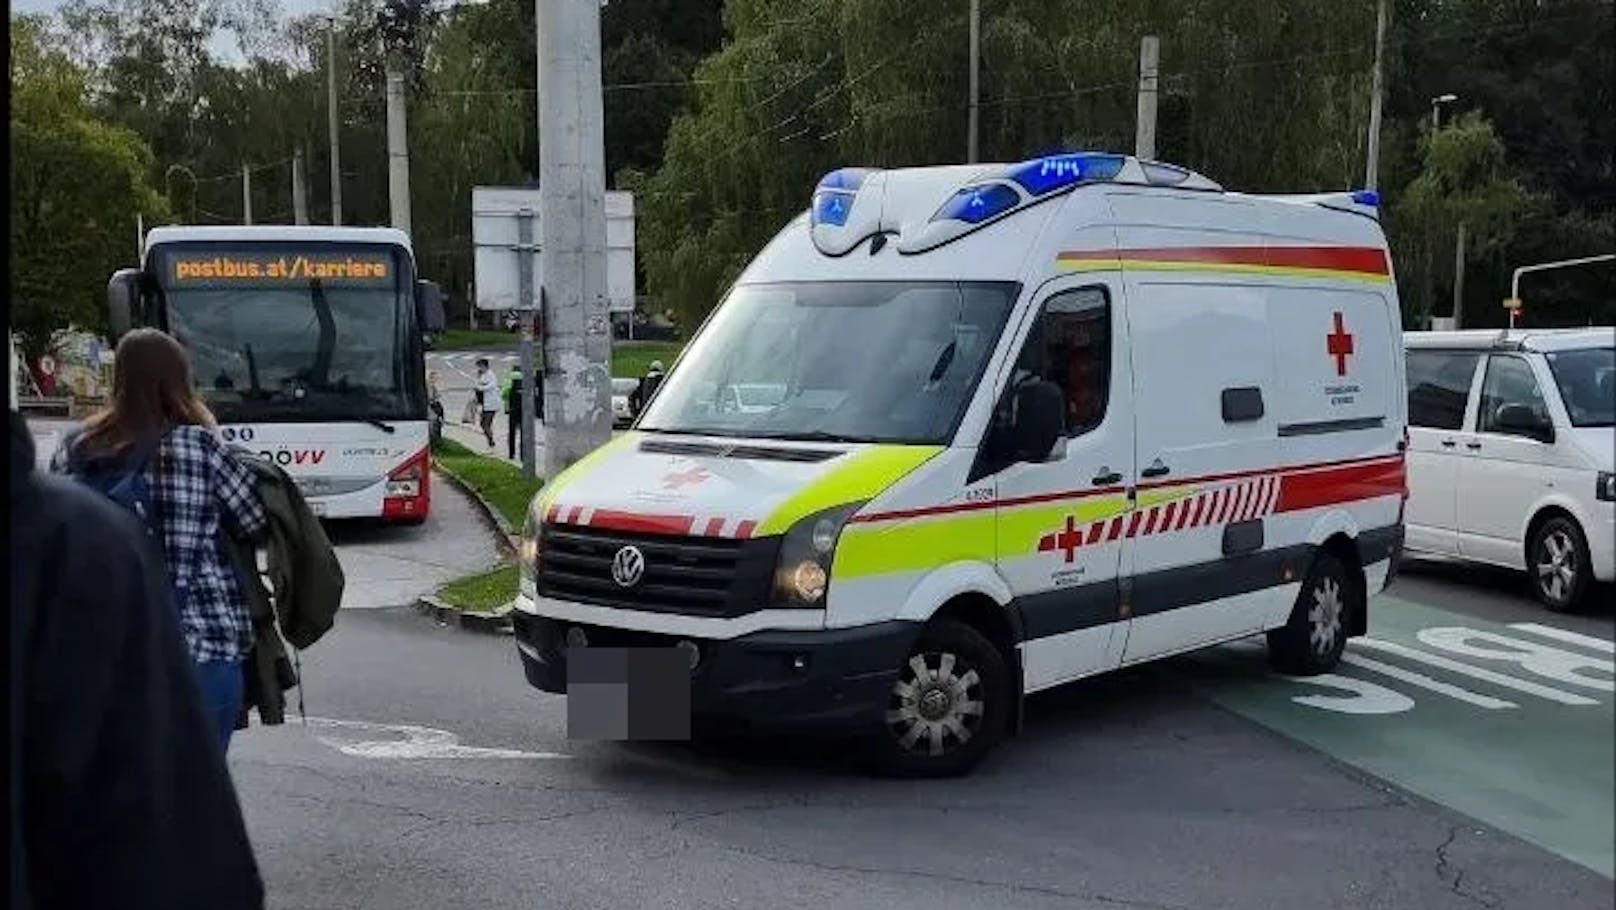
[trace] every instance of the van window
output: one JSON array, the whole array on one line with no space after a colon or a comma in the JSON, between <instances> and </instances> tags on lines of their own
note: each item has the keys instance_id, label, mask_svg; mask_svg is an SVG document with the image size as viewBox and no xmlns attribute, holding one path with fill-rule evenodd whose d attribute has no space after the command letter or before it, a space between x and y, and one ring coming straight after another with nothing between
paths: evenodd
<instances>
[{"instance_id":1,"label":"van window","mask_svg":"<svg viewBox=\"0 0 1616 910\"><path fill-rule=\"evenodd\" d=\"M1548 413L1535 376L1525 360L1512 356L1494 356L1489 359L1486 377L1483 384L1478 427L1481 432L1520 435L1497 425L1498 410L1507 405L1526 405L1542 418L1547 419Z\"/></svg>"},{"instance_id":2,"label":"van window","mask_svg":"<svg viewBox=\"0 0 1616 910\"><path fill-rule=\"evenodd\" d=\"M1545 354L1545 358L1555 379L1572 425L1578 427L1609 427L1616 423L1616 348L1606 347L1562 351Z\"/></svg>"},{"instance_id":3,"label":"van window","mask_svg":"<svg viewBox=\"0 0 1616 910\"><path fill-rule=\"evenodd\" d=\"M1444 430L1458 430L1462 428L1469 394L1480 354L1472 352L1429 350L1413 350L1407 356L1408 413L1410 426Z\"/></svg>"},{"instance_id":4,"label":"van window","mask_svg":"<svg viewBox=\"0 0 1616 910\"><path fill-rule=\"evenodd\" d=\"M1109 305L1105 291L1097 287L1059 292L1045 301L1018 358L1010 388L1032 378L1050 381L1063 388L1066 400L1066 430L1068 438L1079 436L1097 427L1103 420L1108 402L1111 367L1111 338Z\"/></svg>"}]
</instances>

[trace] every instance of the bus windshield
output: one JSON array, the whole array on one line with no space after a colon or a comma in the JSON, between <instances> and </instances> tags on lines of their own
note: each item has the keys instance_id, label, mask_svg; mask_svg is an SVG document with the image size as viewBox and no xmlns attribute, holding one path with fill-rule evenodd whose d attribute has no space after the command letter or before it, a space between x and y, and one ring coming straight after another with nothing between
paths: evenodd
<instances>
[{"instance_id":1,"label":"bus windshield","mask_svg":"<svg viewBox=\"0 0 1616 910\"><path fill-rule=\"evenodd\" d=\"M194 379L205 400L222 422L311 422L341 420L423 420L427 411L421 340L415 328L412 273L405 251L386 245L259 243L184 243L152 250L151 269L161 288L168 331L190 350Z\"/></svg>"},{"instance_id":2,"label":"bus windshield","mask_svg":"<svg viewBox=\"0 0 1616 910\"><path fill-rule=\"evenodd\" d=\"M858 281L738 285L652 400L637 427L644 431L785 439L926 444L943 444L953 435L1003 328L1018 291L1012 283Z\"/></svg>"}]
</instances>

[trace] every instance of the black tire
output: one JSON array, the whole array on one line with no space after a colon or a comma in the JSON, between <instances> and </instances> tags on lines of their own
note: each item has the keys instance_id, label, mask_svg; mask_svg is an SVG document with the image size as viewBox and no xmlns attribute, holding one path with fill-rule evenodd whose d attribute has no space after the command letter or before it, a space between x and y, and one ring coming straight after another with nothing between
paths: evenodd
<instances>
[{"instance_id":1,"label":"black tire","mask_svg":"<svg viewBox=\"0 0 1616 910\"><path fill-rule=\"evenodd\" d=\"M1363 609L1363 593L1355 575L1340 559L1321 550L1316 556L1286 626L1267 632L1268 655L1271 665L1281 673L1298 676L1312 676L1333 670L1339 662L1347 641L1349 620L1352 611Z\"/></svg>"},{"instance_id":2,"label":"black tire","mask_svg":"<svg viewBox=\"0 0 1616 910\"><path fill-rule=\"evenodd\" d=\"M1590 586L1592 570L1586 538L1576 522L1567 516L1554 516L1543 522L1534 533L1527 552L1527 566L1533 592L1540 603L1552 612L1572 612L1580 607Z\"/></svg>"},{"instance_id":3,"label":"black tire","mask_svg":"<svg viewBox=\"0 0 1616 910\"><path fill-rule=\"evenodd\" d=\"M870 763L877 772L904 777L942 777L969 773L1002 740L1008 727L1012 700L1012 680L1004 654L976 629L957 621L943 620L929 625L919 636L894 685L882 728L870 736ZM930 676L917 687L920 674L917 659Z\"/></svg>"}]
</instances>

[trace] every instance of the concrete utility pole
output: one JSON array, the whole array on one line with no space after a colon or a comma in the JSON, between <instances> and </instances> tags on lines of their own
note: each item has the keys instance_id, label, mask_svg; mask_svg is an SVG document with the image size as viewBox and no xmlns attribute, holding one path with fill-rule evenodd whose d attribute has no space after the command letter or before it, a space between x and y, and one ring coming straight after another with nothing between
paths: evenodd
<instances>
[{"instance_id":1,"label":"concrete utility pole","mask_svg":"<svg viewBox=\"0 0 1616 910\"><path fill-rule=\"evenodd\" d=\"M339 129L340 120L337 97L336 60L335 55L335 19L328 17L327 46L327 84L330 181L331 215L333 227L342 225L342 196L341 185Z\"/></svg>"},{"instance_id":2,"label":"concrete utility pole","mask_svg":"<svg viewBox=\"0 0 1616 910\"><path fill-rule=\"evenodd\" d=\"M1466 252L1466 242L1467 226L1461 219L1457 226L1457 234L1455 256L1455 271L1453 293L1452 322L1455 330L1463 327L1462 314L1463 292Z\"/></svg>"},{"instance_id":3,"label":"concrete utility pole","mask_svg":"<svg viewBox=\"0 0 1616 910\"><path fill-rule=\"evenodd\" d=\"M1141 159L1154 159L1156 152L1156 133L1159 54L1159 40L1156 35L1143 36L1141 41L1136 132L1136 156Z\"/></svg>"},{"instance_id":4,"label":"concrete utility pole","mask_svg":"<svg viewBox=\"0 0 1616 910\"><path fill-rule=\"evenodd\" d=\"M307 203L304 156L301 148L294 150L292 166L292 188L294 215L294 222L298 225L305 225L309 223Z\"/></svg>"},{"instance_id":5,"label":"concrete utility pole","mask_svg":"<svg viewBox=\"0 0 1616 910\"><path fill-rule=\"evenodd\" d=\"M386 116L389 165L389 185L391 225L402 230L407 234L411 231L409 168L404 76L396 61L388 61L386 73Z\"/></svg>"},{"instance_id":6,"label":"concrete utility pole","mask_svg":"<svg viewBox=\"0 0 1616 910\"><path fill-rule=\"evenodd\" d=\"M243 163L242 170L243 225L252 225L251 171L248 164Z\"/></svg>"},{"instance_id":7,"label":"concrete utility pole","mask_svg":"<svg viewBox=\"0 0 1616 910\"><path fill-rule=\"evenodd\" d=\"M970 0L969 11L969 98L967 163L976 163L979 158L978 134L979 130L979 72L980 50L980 0Z\"/></svg>"},{"instance_id":8,"label":"concrete utility pole","mask_svg":"<svg viewBox=\"0 0 1616 910\"><path fill-rule=\"evenodd\" d=\"M606 230L599 0L536 0L539 58L541 304L543 308L546 430L545 477L552 477L610 439L612 420L609 364L611 343L606 286Z\"/></svg>"},{"instance_id":9,"label":"concrete utility pole","mask_svg":"<svg viewBox=\"0 0 1616 910\"><path fill-rule=\"evenodd\" d=\"M1384 85L1384 48L1389 12L1389 0L1378 0L1376 29L1375 52L1372 76L1372 88L1366 169L1366 189L1378 190L1378 178Z\"/></svg>"}]
</instances>

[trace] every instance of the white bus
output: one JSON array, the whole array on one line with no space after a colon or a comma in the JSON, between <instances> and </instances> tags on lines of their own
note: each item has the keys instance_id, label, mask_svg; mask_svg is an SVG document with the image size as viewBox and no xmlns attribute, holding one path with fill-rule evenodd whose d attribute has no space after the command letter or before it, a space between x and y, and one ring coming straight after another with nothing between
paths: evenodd
<instances>
[{"instance_id":1,"label":"white bus","mask_svg":"<svg viewBox=\"0 0 1616 910\"><path fill-rule=\"evenodd\" d=\"M427 391L424 364L425 336L443 330L443 306L435 283L417 280L409 236L396 229L268 225L211 227L177 226L154 228L145 239L140 268L118 270L108 284L110 316L115 338L137 325L167 330L189 349L197 389L220 420L223 437L281 465L298 483L316 514L332 518L375 518L405 524L424 522L430 507Z\"/></svg>"}]
</instances>

